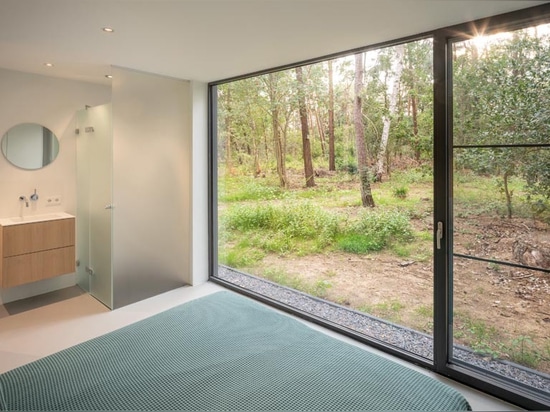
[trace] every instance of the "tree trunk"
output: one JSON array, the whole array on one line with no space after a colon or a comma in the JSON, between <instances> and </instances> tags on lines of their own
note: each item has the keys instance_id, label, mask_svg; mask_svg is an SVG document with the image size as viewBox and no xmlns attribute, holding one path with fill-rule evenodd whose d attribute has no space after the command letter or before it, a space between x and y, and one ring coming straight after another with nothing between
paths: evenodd
<instances>
[{"instance_id":1,"label":"tree trunk","mask_svg":"<svg viewBox=\"0 0 550 412\"><path fill-rule=\"evenodd\" d=\"M302 69L300 66L295 69L296 73L296 77L298 85L298 102L300 119L301 123L302 143L303 152L304 168L306 187L311 187L315 186L313 165L310 140L309 135L308 115L306 106L305 95L305 90Z\"/></svg>"},{"instance_id":2,"label":"tree trunk","mask_svg":"<svg viewBox=\"0 0 550 412\"><path fill-rule=\"evenodd\" d=\"M319 138L321 145L321 149L323 158L325 157L326 153L326 142L325 135L322 122L321 119L318 108L314 110L314 114L318 131L319 133Z\"/></svg>"},{"instance_id":3,"label":"tree trunk","mask_svg":"<svg viewBox=\"0 0 550 412\"><path fill-rule=\"evenodd\" d=\"M420 162L421 151L420 144L418 140L418 117L417 98L416 94L411 95L412 113L413 128L414 144L414 154L416 162Z\"/></svg>"},{"instance_id":4,"label":"tree trunk","mask_svg":"<svg viewBox=\"0 0 550 412\"><path fill-rule=\"evenodd\" d=\"M356 143L357 163L360 179L361 198L363 207L376 207L372 196L367 159L366 145L364 135L364 128L362 118L362 100L361 96L363 88L363 53L355 54L355 85L354 89L355 95L354 116L355 136Z\"/></svg>"},{"instance_id":5,"label":"tree trunk","mask_svg":"<svg viewBox=\"0 0 550 412\"><path fill-rule=\"evenodd\" d=\"M250 112L250 107L249 109L250 126L252 131L252 152L254 159L253 169L254 171L254 177L258 177L262 175L262 171L261 169L259 152L260 152L258 140L258 133L257 129L256 122Z\"/></svg>"},{"instance_id":6,"label":"tree trunk","mask_svg":"<svg viewBox=\"0 0 550 412\"><path fill-rule=\"evenodd\" d=\"M509 173L507 170L504 174L503 178L504 184L504 190L506 198L507 212L507 216L510 220L512 217L512 194L509 190L508 183Z\"/></svg>"},{"instance_id":7,"label":"tree trunk","mask_svg":"<svg viewBox=\"0 0 550 412\"><path fill-rule=\"evenodd\" d=\"M228 86L227 91L226 99L227 109L227 113L225 117L225 129L226 133L225 146L225 161L226 167L225 174L229 177L232 173L232 155L231 146L232 136L232 132L231 99L231 90Z\"/></svg>"},{"instance_id":8,"label":"tree trunk","mask_svg":"<svg viewBox=\"0 0 550 412\"><path fill-rule=\"evenodd\" d=\"M276 91L276 81L274 73L269 73L269 85L270 107L272 121L274 152L276 158L277 168L277 172L279 179L279 183L280 187L286 188L288 183L286 174L285 153L285 147L283 139L281 135L279 117L279 112Z\"/></svg>"},{"instance_id":9,"label":"tree trunk","mask_svg":"<svg viewBox=\"0 0 550 412\"><path fill-rule=\"evenodd\" d=\"M329 171L336 171L335 162L335 147L334 124L334 99L333 76L333 64L332 60L328 60L329 94L329 106L328 113L329 117L328 121L329 141Z\"/></svg>"},{"instance_id":10,"label":"tree trunk","mask_svg":"<svg viewBox=\"0 0 550 412\"><path fill-rule=\"evenodd\" d=\"M395 57L395 64L393 74L388 77L390 83L388 101L389 99L387 114L383 116L383 129L381 138L380 147L378 154L376 172L376 181L382 181L382 177L384 173L387 147L389 138L389 134L391 123L391 117L395 115L399 94L399 86L403 65L404 45L402 44L395 47L396 54Z\"/></svg>"}]
</instances>

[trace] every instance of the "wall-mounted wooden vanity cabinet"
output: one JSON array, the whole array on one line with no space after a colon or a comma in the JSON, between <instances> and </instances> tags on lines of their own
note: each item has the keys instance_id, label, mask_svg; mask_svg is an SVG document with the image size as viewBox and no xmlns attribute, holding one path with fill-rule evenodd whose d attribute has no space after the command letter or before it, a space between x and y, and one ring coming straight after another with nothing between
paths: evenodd
<instances>
[{"instance_id":1,"label":"wall-mounted wooden vanity cabinet","mask_svg":"<svg viewBox=\"0 0 550 412\"><path fill-rule=\"evenodd\" d=\"M0 226L0 287L7 288L70 273L75 272L75 217L68 217L51 220L32 222L24 222Z\"/></svg>"}]
</instances>

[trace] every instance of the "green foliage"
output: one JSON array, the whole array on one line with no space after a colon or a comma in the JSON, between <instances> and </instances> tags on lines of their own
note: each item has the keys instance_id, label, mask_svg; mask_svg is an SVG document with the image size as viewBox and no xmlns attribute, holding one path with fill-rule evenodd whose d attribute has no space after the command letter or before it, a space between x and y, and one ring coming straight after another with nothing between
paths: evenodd
<instances>
[{"instance_id":1,"label":"green foliage","mask_svg":"<svg viewBox=\"0 0 550 412\"><path fill-rule=\"evenodd\" d=\"M262 260L265 255L263 252L256 250L248 248L237 247L227 250L220 250L218 256L219 263L220 263L233 268L240 268L251 267L255 265Z\"/></svg>"},{"instance_id":2,"label":"green foliage","mask_svg":"<svg viewBox=\"0 0 550 412\"><path fill-rule=\"evenodd\" d=\"M218 259L220 263L233 268L240 268L253 267L264 258L265 253L255 248L249 238L244 238L235 244L230 244L221 241L219 242Z\"/></svg>"},{"instance_id":3,"label":"green foliage","mask_svg":"<svg viewBox=\"0 0 550 412\"><path fill-rule=\"evenodd\" d=\"M550 129L550 41L546 35L536 36L526 30L514 31L509 39L489 42L482 55L476 46L467 41L461 44L461 53L457 52L454 67L454 142L461 145L540 144L547 143ZM486 147L479 148L468 147L455 151L455 161L457 168L467 169L481 175L493 175L501 180L500 186L509 215L512 210L512 191L505 186L505 180L512 176L519 176L526 184L526 190L533 196L550 198L550 151L541 147Z\"/></svg>"},{"instance_id":4,"label":"green foliage","mask_svg":"<svg viewBox=\"0 0 550 412\"><path fill-rule=\"evenodd\" d=\"M244 232L261 232L261 236L255 236L256 246L268 251L273 251L283 253L294 251L299 252L301 248L312 251L322 250L332 242L338 232L338 219L336 214L326 211L322 208L309 202L285 202L285 204L265 204L239 205L229 208L220 219L221 227L225 230ZM308 240L313 242L308 244Z\"/></svg>"},{"instance_id":5,"label":"green foliage","mask_svg":"<svg viewBox=\"0 0 550 412\"><path fill-rule=\"evenodd\" d=\"M369 252L382 250L386 246L402 241L407 241L412 239L413 233L409 218L405 213L395 210L366 210L361 212L357 219L349 224L349 225L339 237L337 243L337 247L342 250L350 253L363 254Z\"/></svg>"},{"instance_id":6,"label":"green foliage","mask_svg":"<svg viewBox=\"0 0 550 412\"><path fill-rule=\"evenodd\" d=\"M345 162L339 159L336 162L336 164L337 170L345 172L351 175L356 175L358 171L356 162Z\"/></svg>"},{"instance_id":7,"label":"green foliage","mask_svg":"<svg viewBox=\"0 0 550 412\"><path fill-rule=\"evenodd\" d=\"M407 258L411 256L411 249L409 245L407 244L393 244L391 248L392 252L397 256L403 258Z\"/></svg>"},{"instance_id":8,"label":"green foliage","mask_svg":"<svg viewBox=\"0 0 550 412\"><path fill-rule=\"evenodd\" d=\"M400 187L395 187L393 190L393 196L400 199L404 199L407 197L409 190L406 186L398 186Z\"/></svg>"},{"instance_id":9,"label":"green foliage","mask_svg":"<svg viewBox=\"0 0 550 412\"><path fill-rule=\"evenodd\" d=\"M231 202L253 200L269 200L281 198L283 195L283 191L277 185L263 179L256 179L252 180L249 178L241 179L222 179L218 192L218 198L220 202Z\"/></svg>"},{"instance_id":10,"label":"green foliage","mask_svg":"<svg viewBox=\"0 0 550 412\"><path fill-rule=\"evenodd\" d=\"M433 181L433 167L429 164L425 164L418 167L410 168L405 169L407 170L397 170L392 173L392 182L405 185L410 184L419 184L424 183L431 184Z\"/></svg>"},{"instance_id":11,"label":"green foliage","mask_svg":"<svg viewBox=\"0 0 550 412\"><path fill-rule=\"evenodd\" d=\"M506 216L506 203L504 194L501 188L501 181L490 176L480 176L467 171L457 170L455 174L454 201L455 217L464 218L474 215L489 215ZM548 207L549 201L541 195L533 196L529 193L524 181L518 177L511 177L508 184L514 203L514 216L529 218L535 218L542 221L550 222L550 211Z\"/></svg>"},{"instance_id":12,"label":"green foliage","mask_svg":"<svg viewBox=\"0 0 550 412\"><path fill-rule=\"evenodd\" d=\"M537 348L529 336L520 336L510 341L508 345L504 345L503 350L510 358L513 361L528 367L536 369L540 361L544 359L544 355Z\"/></svg>"},{"instance_id":13,"label":"green foliage","mask_svg":"<svg viewBox=\"0 0 550 412\"><path fill-rule=\"evenodd\" d=\"M481 355L485 355L493 357L498 357L498 351L496 348L500 338L495 328L487 325L483 320L474 319L467 315L461 315L460 318L462 325L462 334L459 335L455 333L455 338L461 338L466 340L468 346Z\"/></svg>"},{"instance_id":14,"label":"green foliage","mask_svg":"<svg viewBox=\"0 0 550 412\"><path fill-rule=\"evenodd\" d=\"M383 240L376 237L370 237L366 235L362 235L355 233L347 233L340 236L337 241L337 247L341 250L345 252L357 254L365 254L372 251L378 251L382 249L385 244Z\"/></svg>"},{"instance_id":15,"label":"green foliage","mask_svg":"<svg viewBox=\"0 0 550 412\"><path fill-rule=\"evenodd\" d=\"M401 311L407 306L398 300L390 300L392 301L373 304L364 304L359 306L358 310L383 319L388 320L392 322L399 322L401 318Z\"/></svg>"},{"instance_id":16,"label":"green foliage","mask_svg":"<svg viewBox=\"0 0 550 412\"><path fill-rule=\"evenodd\" d=\"M478 353L485 356L491 356L492 358L507 359L525 366L536 369L540 362L550 360L550 350L546 355L533 341L531 337L522 335L508 340L504 339L496 328L492 326L488 326L483 320L473 319L467 314L459 313L455 313L455 324L461 325L460 328L455 328L454 335L456 339L461 339L470 347Z\"/></svg>"},{"instance_id":17,"label":"green foliage","mask_svg":"<svg viewBox=\"0 0 550 412\"><path fill-rule=\"evenodd\" d=\"M550 223L550 199L542 196L532 196L528 194L525 201L529 207L531 213L534 219L538 219L547 223Z\"/></svg>"},{"instance_id":18,"label":"green foliage","mask_svg":"<svg viewBox=\"0 0 550 412\"><path fill-rule=\"evenodd\" d=\"M433 319L434 315L433 305L422 305L415 308L415 313L423 317Z\"/></svg>"},{"instance_id":19,"label":"green foliage","mask_svg":"<svg viewBox=\"0 0 550 412\"><path fill-rule=\"evenodd\" d=\"M297 275L288 274L281 269L267 268L257 275L283 286L284 286L301 291L310 295L322 298L326 297L328 290L333 286L328 280L320 279L314 282L310 282Z\"/></svg>"}]
</instances>

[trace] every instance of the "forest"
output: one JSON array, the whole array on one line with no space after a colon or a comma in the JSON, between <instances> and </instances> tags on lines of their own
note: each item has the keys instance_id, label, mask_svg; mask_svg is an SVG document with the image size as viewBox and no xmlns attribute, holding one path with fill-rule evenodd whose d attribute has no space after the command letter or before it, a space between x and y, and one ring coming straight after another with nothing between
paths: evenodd
<instances>
[{"instance_id":1,"label":"forest","mask_svg":"<svg viewBox=\"0 0 550 412\"><path fill-rule=\"evenodd\" d=\"M434 88L432 40L428 38L224 83L217 86L218 262L429 335L433 332L433 206ZM550 33L548 25L467 39L452 43L452 121L451 136L454 273L454 341L483 355L513 361L538 371L550 372L550 339L546 331L550 320L550 87ZM471 263L472 256L482 260Z\"/></svg>"}]
</instances>

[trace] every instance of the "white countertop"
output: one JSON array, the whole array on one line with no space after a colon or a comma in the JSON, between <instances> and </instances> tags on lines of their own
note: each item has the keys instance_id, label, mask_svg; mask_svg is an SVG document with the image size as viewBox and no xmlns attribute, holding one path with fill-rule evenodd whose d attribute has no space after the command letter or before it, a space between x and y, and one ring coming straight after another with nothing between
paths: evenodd
<instances>
[{"instance_id":1,"label":"white countertop","mask_svg":"<svg viewBox=\"0 0 550 412\"><path fill-rule=\"evenodd\" d=\"M14 217L0 218L0 226L8 226L20 224L33 223L47 221L74 218L74 216L64 212L56 212L54 213L42 214Z\"/></svg>"}]
</instances>

